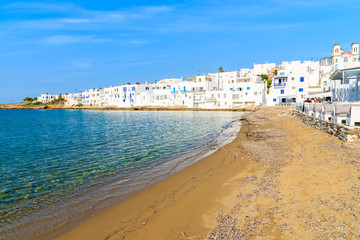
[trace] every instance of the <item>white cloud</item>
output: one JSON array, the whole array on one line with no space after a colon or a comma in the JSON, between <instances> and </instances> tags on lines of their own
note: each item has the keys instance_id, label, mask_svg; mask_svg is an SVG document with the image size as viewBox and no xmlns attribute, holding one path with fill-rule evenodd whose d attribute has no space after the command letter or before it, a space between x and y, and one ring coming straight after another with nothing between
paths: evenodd
<instances>
[{"instance_id":1,"label":"white cloud","mask_svg":"<svg viewBox=\"0 0 360 240\"><path fill-rule=\"evenodd\" d=\"M13 12L22 12L43 13L57 13L68 14L77 12L78 13L86 10L82 8L71 3L57 3L35 2L16 2L10 4L1 6L0 9L1 9Z\"/></svg>"},{"instance_id":2,"label":"white cloud","mask_svg":"<svg viewBox=\"0 0 360 240\"><path fill-rule=\"evenodd\" d=\"M50 29L88 29L92 30L97 29L117 29L126 28L130 25L132 20L140 20L154 17L158 17L158 14L172 11L175 7L167 6L155 6L137 7L128 9L107 11L101 10L89 10L71 3L55 3L35 2L31 3L21 2L0 6L0 12L12 12L25 13L29 16L31 16L31 20L13 20L2 23L3 27L7 27L11 29ZM40 17L39 13L56 14L54 17L48 18Z\"/></svg>"},{"instance_id":3,"label":"white cloud","mask_svg":"<svg viewBox=\"0 0 360 240\"><path fill-rule=\"evenodd\" d=\"M62 45L78 43L96 43L111 42L114 40L110 39L105 39L97 38L93 36L81 36L61 35L54 35L56 36L51 36L41 40L39 41L42 43L54 45Z\"/></svg>"}]
</instances>

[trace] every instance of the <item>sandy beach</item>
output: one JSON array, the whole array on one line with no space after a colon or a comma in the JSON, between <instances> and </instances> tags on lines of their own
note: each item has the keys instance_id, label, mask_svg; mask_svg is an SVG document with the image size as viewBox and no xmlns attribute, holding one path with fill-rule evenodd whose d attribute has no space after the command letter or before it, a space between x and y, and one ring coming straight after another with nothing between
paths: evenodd
<instances>
[{"instance_id":1,"label":"sandy beach","mask_svg":"<svg viewBox=\"0 0 360 240\"><path fill-rule=\"evenodd\" d=\"M360 149L358 143L344 143L334 137L305 125L286 108L278 108L264 107L241 118L243 126L236 139L213 154L122 202L83 223L57 239L258 239L357 239L360 235Z\"/></svg>"}]
</instances>

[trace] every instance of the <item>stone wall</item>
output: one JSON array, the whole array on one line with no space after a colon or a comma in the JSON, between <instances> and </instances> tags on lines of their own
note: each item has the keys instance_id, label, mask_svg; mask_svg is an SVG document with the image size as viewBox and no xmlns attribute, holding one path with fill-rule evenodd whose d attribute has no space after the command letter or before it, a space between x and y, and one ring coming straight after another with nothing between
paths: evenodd
<instances>
[{"instance_id":1,"label":"stone wall","mask_svg":"<svg viewBox=\"0 0 360 240\"><path fill-rule=\"evenodd\" d=\"M343 141L347 142L348 141L354 141L359 139L360 135L360 128L358 127L351 127L345 126L341 124L334 123L324 120L311 116L308 115L298 110L293 110L292 115L296 115L297 116L306 124L313 127L314 128L320 130L329 134L337 137Z\"/></svg>"}]
</instances>

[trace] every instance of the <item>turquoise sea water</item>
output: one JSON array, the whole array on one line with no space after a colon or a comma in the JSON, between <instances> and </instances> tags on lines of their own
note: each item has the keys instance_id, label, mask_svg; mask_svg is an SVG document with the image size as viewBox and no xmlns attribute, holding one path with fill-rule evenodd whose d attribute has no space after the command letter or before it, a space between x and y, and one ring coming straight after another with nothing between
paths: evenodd
<instances>
[{"instance_id":1,"label":"turquoise sea water","mask_svg":"<svg viewBox=\"0 0 360 240\"><path fill-rule=\"evenodd\" d=\"M45 239L50 238L92 215L113 204L183 168L197 160L211 149L222 144L230 137L234 137L236 133L232 125L237 124L241 113L231 112L149 112L93 111L35 110L1 110L0 116L0 238L15 239Z\"/></svg>"}]
</instances>

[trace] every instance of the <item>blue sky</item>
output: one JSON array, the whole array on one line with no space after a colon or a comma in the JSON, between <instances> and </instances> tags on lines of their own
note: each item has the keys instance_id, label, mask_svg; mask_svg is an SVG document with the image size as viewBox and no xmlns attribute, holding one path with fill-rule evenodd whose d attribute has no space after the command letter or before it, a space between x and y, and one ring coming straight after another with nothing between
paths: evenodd
<instances>
[{"instance_id":1,"label":"blue sky","mask_svg":"<svg viewBox=\"0 0 360 240\"><path fill-rule=\"evenodd\" d=\"M113 0L91 1L80 0L74 1L13 1L1 0L0 8L0 103L20 102L25 96L33 97L45 92L55 94L125 83L147 82L172 77L190 77L200 73L215 72L220 65L226 70L252 67L254 63L317 59L329 55L334 42L339 42L346 51L354 40L360 42L360 2L356 0L300 0L220 1L214 0L182 1L164 0L150 1L117 1Z\"/></svg>"}]
</instances>

